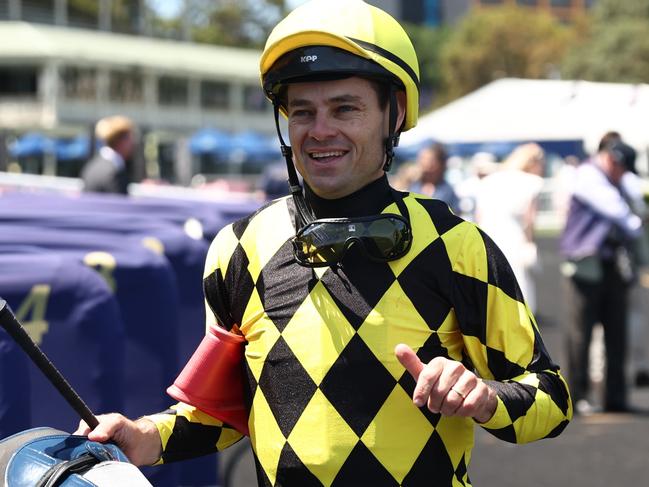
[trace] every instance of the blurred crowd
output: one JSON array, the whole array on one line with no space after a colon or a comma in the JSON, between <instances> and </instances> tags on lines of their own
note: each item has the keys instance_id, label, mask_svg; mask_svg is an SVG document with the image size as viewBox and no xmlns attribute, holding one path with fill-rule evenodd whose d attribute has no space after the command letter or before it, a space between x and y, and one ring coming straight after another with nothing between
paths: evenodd
<instances>
[{"instance_id":1,"label":"blurred crowd","mask_svg":"<svg viewBox=\"0 0 649 487\"><path fill-rule=\"evenodd\" d=\"M547 196L547 154L537 143L522 143L500 162L492 153L479 152L468 161L468 175L460 179L454 178L452 172L458 165L442 144L434 143L421 149L414 161L401 165L391 179L396 188L423 194L446 202L455 213L475 222L501 249L512 267L530 312L537 314L536 278L542 267L536 243L540 199L544 196L550 204L560 236L556 252L560 253L565 299L568 311L564 325L568 376L577 414L589 414L596 411L626 412L635 410L628 400L629 385L649 387L649 363L646 352L648 323L643 307L643 275L647 263L647 211L642 179L637 175L635 150L624 142L621 133L610 132L603 135L595 154L583 161L574 156L566 157L552 178L552 194ZM602 398L593 390L596 383L602 387ZM600 347L593 347L593 337L601 337ZM593 350L604 350L600 357L593 357Z\"/></svg>"}]
</instances>

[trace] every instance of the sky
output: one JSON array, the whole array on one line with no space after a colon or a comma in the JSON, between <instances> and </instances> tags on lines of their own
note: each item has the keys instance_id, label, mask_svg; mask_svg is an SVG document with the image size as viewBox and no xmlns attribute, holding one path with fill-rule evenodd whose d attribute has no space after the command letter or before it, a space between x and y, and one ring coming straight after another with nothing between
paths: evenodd
<instances>
[{"instance_id":1,"label":"sky","mask_svg":"<svg viewBox=\"0 0 649 487\"><path fill-rule=\"evenodd\" d=\"M182 4L182 0L150 0L148 3L157 13L163 17L168 18L172 17L178 13Z\"/></svg>"},{"instance_id":2,"label":"sky","mask_svg":"<svg viewBox=\"0 0 649 487\"><path fill-rule=\"evenodd\" d=\"M172 17L179 13L183 0L150 0L149 3L152 7L155 10L162 16L167 18ZM307 0L287 0L287 5L292 9L305 2Z\"/></svg>"},{"instance_id":3,"label":"sky","mask_svg":"<svg viewBox=\"0 0 649 487\"><path fill-rule=\"evenodd\" d=\"M287 3L288 5L291 9L294 8L303 3L305 3L306 0L288 0Z\"/></svg>"}]
</instances>

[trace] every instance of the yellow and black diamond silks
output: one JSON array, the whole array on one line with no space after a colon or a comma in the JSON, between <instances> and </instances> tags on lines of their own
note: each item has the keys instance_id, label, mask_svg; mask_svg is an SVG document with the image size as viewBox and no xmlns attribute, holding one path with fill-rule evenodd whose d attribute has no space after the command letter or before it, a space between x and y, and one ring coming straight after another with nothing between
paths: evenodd
<instances>
[{"instance_id":1,"label":"yellow and black diamond silks","mask_svg":"<svg viewBox=\"0 0 649 487\"><path fill-rule=\"evenodd\" d=\"M524 302L510 268L491 240L473 225L451 214L445 204L412 194L405 198L413 230L413 246L405 257L388 263L368 263L351 248L340 267L310 269L295 264L290 239L294 234L290 199L275 201L248 218L224 228L212 244L205 273L207 296L221 326L237 328L248 340L245 354L251 410L249 422L260 486L306 487L311 486L469 486L467 467L472 451L474 421L466 418L444 417L412 404L414 381L393 355L397 343L407 343L425 363L438 355L461 361L495 386L500 400L494 417L482 426L504 440L520 443L559 434L573 414L566 385L544 348L533 317ZM178 413L153 416L163 437L163 461L175 460L196 452L220 449L237 440L234 430L181 404ZM399 213L394 204L383 211Z\"/></svg>"}]
</instances>

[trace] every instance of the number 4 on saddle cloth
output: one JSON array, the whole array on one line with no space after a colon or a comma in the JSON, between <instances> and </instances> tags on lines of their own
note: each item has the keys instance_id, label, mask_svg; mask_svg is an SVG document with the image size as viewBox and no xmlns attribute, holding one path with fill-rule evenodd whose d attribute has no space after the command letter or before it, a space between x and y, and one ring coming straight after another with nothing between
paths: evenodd
<instances>
[{"instance_id":1,"label":"number 4 on saddle cloth","mask_svg":"<svg viewBox=\"0 0 649 487\"><path fill-rule=\"evenodd\" d=\"M127 458L116 445L93 442L82 436L74 436L52 428L34 428L16 434L0 441L0 473L6 487L103 487L113 486L152 487L137 467L128 462Z\"/></svg>"}]
</instances>

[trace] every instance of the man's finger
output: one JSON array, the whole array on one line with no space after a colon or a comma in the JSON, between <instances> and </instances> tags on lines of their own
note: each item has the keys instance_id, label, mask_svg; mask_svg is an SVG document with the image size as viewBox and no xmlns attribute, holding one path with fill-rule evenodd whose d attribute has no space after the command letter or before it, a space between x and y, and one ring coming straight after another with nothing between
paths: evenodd
<instances>
[{"instance_id":1,"label":"man's finger","mask_svg":"<svg viewBox=\"0 0 649 487\"><path fill-rule=\"evenodd\" d=\"M416 381L417 381L421 372L424 367L424 365L411 348L404 344L398 344L395 348L395 354L400 363L405 367Z\"/></svg>"},{"instance_id":2,"label":"man's finger","mask_svg":"<svg viewBox=\"0 0 649 487\"><path fill-rule=\"evenodd\" d=\"M89 440L94 441L101 442L105 442L111 439L113 432L109 430L105 430L101 427L97 427L95 430L91 431L87 434Z\"/></svg>"},{"instance_id":3,"label":"man's finger","mask_svg":"<svg viewBox=\"0 0 649 487\"><path fill-rule=\"evenodd\" d=\"M99 423L97 427L87 433L88 439L92 441L105 442L112 438L120 427L119 415L114 414L98 415Z\"/></svg>"}]
</instances>

